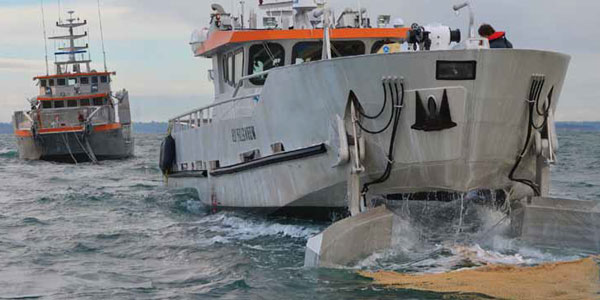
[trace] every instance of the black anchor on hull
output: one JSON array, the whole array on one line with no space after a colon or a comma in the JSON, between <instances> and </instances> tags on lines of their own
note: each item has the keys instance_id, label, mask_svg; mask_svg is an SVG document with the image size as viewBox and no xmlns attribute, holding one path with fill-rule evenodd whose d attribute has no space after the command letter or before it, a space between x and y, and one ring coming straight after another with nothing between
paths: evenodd
<instances>
[{"instance_id":1,"label":"black anchor on hull","mask_svg":"<svg viewBox=\"0 0 600 300\"><path fill-rule=\"evenodd\" d=\"M440 131L456 127L456 123L452 121L448 98L447 94L447 90L444 90L441 105L438 111L436 100L432 97L429 97L426 110L419 92L416 90L416 122L411 128L415 130L428 132L435 131Z\"/></svg>"}]
</instances>

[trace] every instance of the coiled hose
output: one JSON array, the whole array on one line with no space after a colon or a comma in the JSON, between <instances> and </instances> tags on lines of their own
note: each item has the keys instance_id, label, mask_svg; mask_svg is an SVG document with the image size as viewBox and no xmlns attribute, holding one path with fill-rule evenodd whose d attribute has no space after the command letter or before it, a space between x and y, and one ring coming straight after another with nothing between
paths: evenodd
<instances>
[{"instance_id":1,"label":"coiled hose","mask_svg":"<svg viewBox=\"0 0 600 300\"><path fill-rule=\"evenodd\" d=\"M529 112L527 133L525 143L514 165L509 174L509 179L512 181L524 184L530 187L534 192L535 196L541 196L541 191L539 186L534 182L528 179L515 178L515 174L529 148L533 130L541 130L547 125L552 103L552 101L554 86L550 91L547 98L547 105L544 109L540 110L540 95L546 79L541 79L534 79L529 95L528 106ZM535 114L544 118L541 125L537 125L534 120Z\"/></svg>"},{"instance_id":2,"label":"coiled hose","mask_svg":"<svg viewBox=\"0 0 600 300\"><path fill-rule=\"evenodd\" d=\"M389 128L393 121L393 129L390 140L389 149L387 157L388 161L384 173L378 178L363 185L362 193L363 197L368 191L370 186L383 183L389 179L392 169L394 161L394 154L395 142L397 135L398 127L405 98L405 87L403 82L400 82L400 92L398 86L398 82L388 82L386 88L386 83L383 83L384 95L384 103L379 113L373 117L366 114L359 100L353 91L350 92L350 101L353 101L358 109L360 115L368 119L375 119L381 116L383 113L387 104L387 93L388 87L390 95L392 108L390 118L386 125L381 130L368 130L359 120L357 123L362 130L372 135L380 134L389 129Z\"/></svg>"}]
</instances>

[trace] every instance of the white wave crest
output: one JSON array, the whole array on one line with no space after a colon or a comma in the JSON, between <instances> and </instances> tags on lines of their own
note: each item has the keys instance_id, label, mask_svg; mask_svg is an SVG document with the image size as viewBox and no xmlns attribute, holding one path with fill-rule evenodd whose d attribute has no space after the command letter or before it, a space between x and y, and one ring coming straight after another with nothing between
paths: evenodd
<instances>
[{"instance_id":1,"label":"white wave crest","mask_svg":"<svg viewBox=\"0 0 600 300\"><path fill-rule=\"evenodd\" d=\"M320 229L315 227L287 224L283 224L266 221L257 221L229 215L225 213L220 213L206 218L202 221L205 225L209 225L208 230L212 232L218 233L226 239L249 240L264 236L278 236L296 238L308 238L320 232Z\"/></svg>"}]
</instances>

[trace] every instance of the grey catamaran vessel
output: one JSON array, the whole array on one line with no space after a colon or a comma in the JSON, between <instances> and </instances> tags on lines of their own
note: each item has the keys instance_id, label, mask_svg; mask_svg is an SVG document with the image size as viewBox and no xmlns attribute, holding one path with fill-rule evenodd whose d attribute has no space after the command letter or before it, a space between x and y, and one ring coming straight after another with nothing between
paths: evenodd
<instances>
[{"instance_id":1,"label":"grey catamaran vessel","mask_svg":"<svg viewBox=\"0 0 600 300\"><path fill-rule=\"evenodd\" d=\"M89 45L76 42L88 36L87 31L77 32L81 27L87 26L87 22L74 17L71 10L67 19L56 23L57 28L68 30L68 34L49 38L62 44L54 54L58 58L55 63L56 73L34 77L39 90L39 96L30 100L31 110L15 112L13 118L14 129L20 158L28 160L43 160L65 162L77 162L127 158L133 155L134 149L132 133L128 91L124 90L113 93L111 87L111 78L117 74L106 70L106 62L104 72L98 72L90 67L91 61L87 50Z\"/></svg>"},{"instance_id":2,"label":"grey catamaran vessel","mask_svg":"<svg viewBox=\"0 0 600 300\"><path fill-rule=\"evenodd\" d=\"M258 15L252 11L247 19L232 16L219 5L213 5L210 26L195 33L192 42L194 55L212 60L213 66L208 75L214 84L215 98L212 104L175 117L170 122L170 137L163 150L162 166L170 186L195 188L204 204L227 208L258 208L268 210L307 210L316 214L319 209L350 207L355 213L368 208L371 197L380 196L392 199L398 195L426 191L465 192L480 189L519 191L522 196L547 194L548 164L552 162L557 144L553 116L560 95L570 59L567 55L546 51L514 49L490 49L488 39L476 37L473 21L467 37L443 25L405 27L399 22L392 23L389 16L380 16L374 25L362 9L347 9L333 19L332 10L311 0L301 1L261 1L263 28L257 26Z\"/></svg>"}]
</instances>

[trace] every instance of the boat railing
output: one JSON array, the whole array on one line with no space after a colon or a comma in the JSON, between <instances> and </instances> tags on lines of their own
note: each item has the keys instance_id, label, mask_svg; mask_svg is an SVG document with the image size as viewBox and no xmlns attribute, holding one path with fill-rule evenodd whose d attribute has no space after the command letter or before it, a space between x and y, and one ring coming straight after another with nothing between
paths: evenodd
<instances>
[{"instance_id":1,"label":"boat railing","mask_svg":"<svg viewBox=\"0 0 600 300\"><path fill-rule=\"evenodd\" d=\"M231 98L226 100L215 103L193 110L172 118L169 122L171 129L175 132L183 131L200 127L204 125L213 123L216 121L226 119L227 116L235 112L236 106L240 101L255 100L260 97L260 93L254 93L242 96L238 96L240 89L247 80L268 75L269 71L265 71L263 72L257 73L241 77L235 86L235 89ZM221 109L219 115L217 115L216 110L217 108ZM232 107L229 110L224 107L228 105Z\"/></svg>"},{"instance_id":2,"label":"boat railing","mask_svg":"<svg viewBox=\"0 0 600 300\"><path fill-rule=\"evenodd\" d=\"M116 120L114 114L109 106L101 106L99 107L87 107L67 108L58 110L46 111L34 111L31 116L34 121L35 119L40 129L49 128L78 127L83 125L84 123L88 122L93 125L102 125L112 123Z\"/></svg>"}]
</instances>

